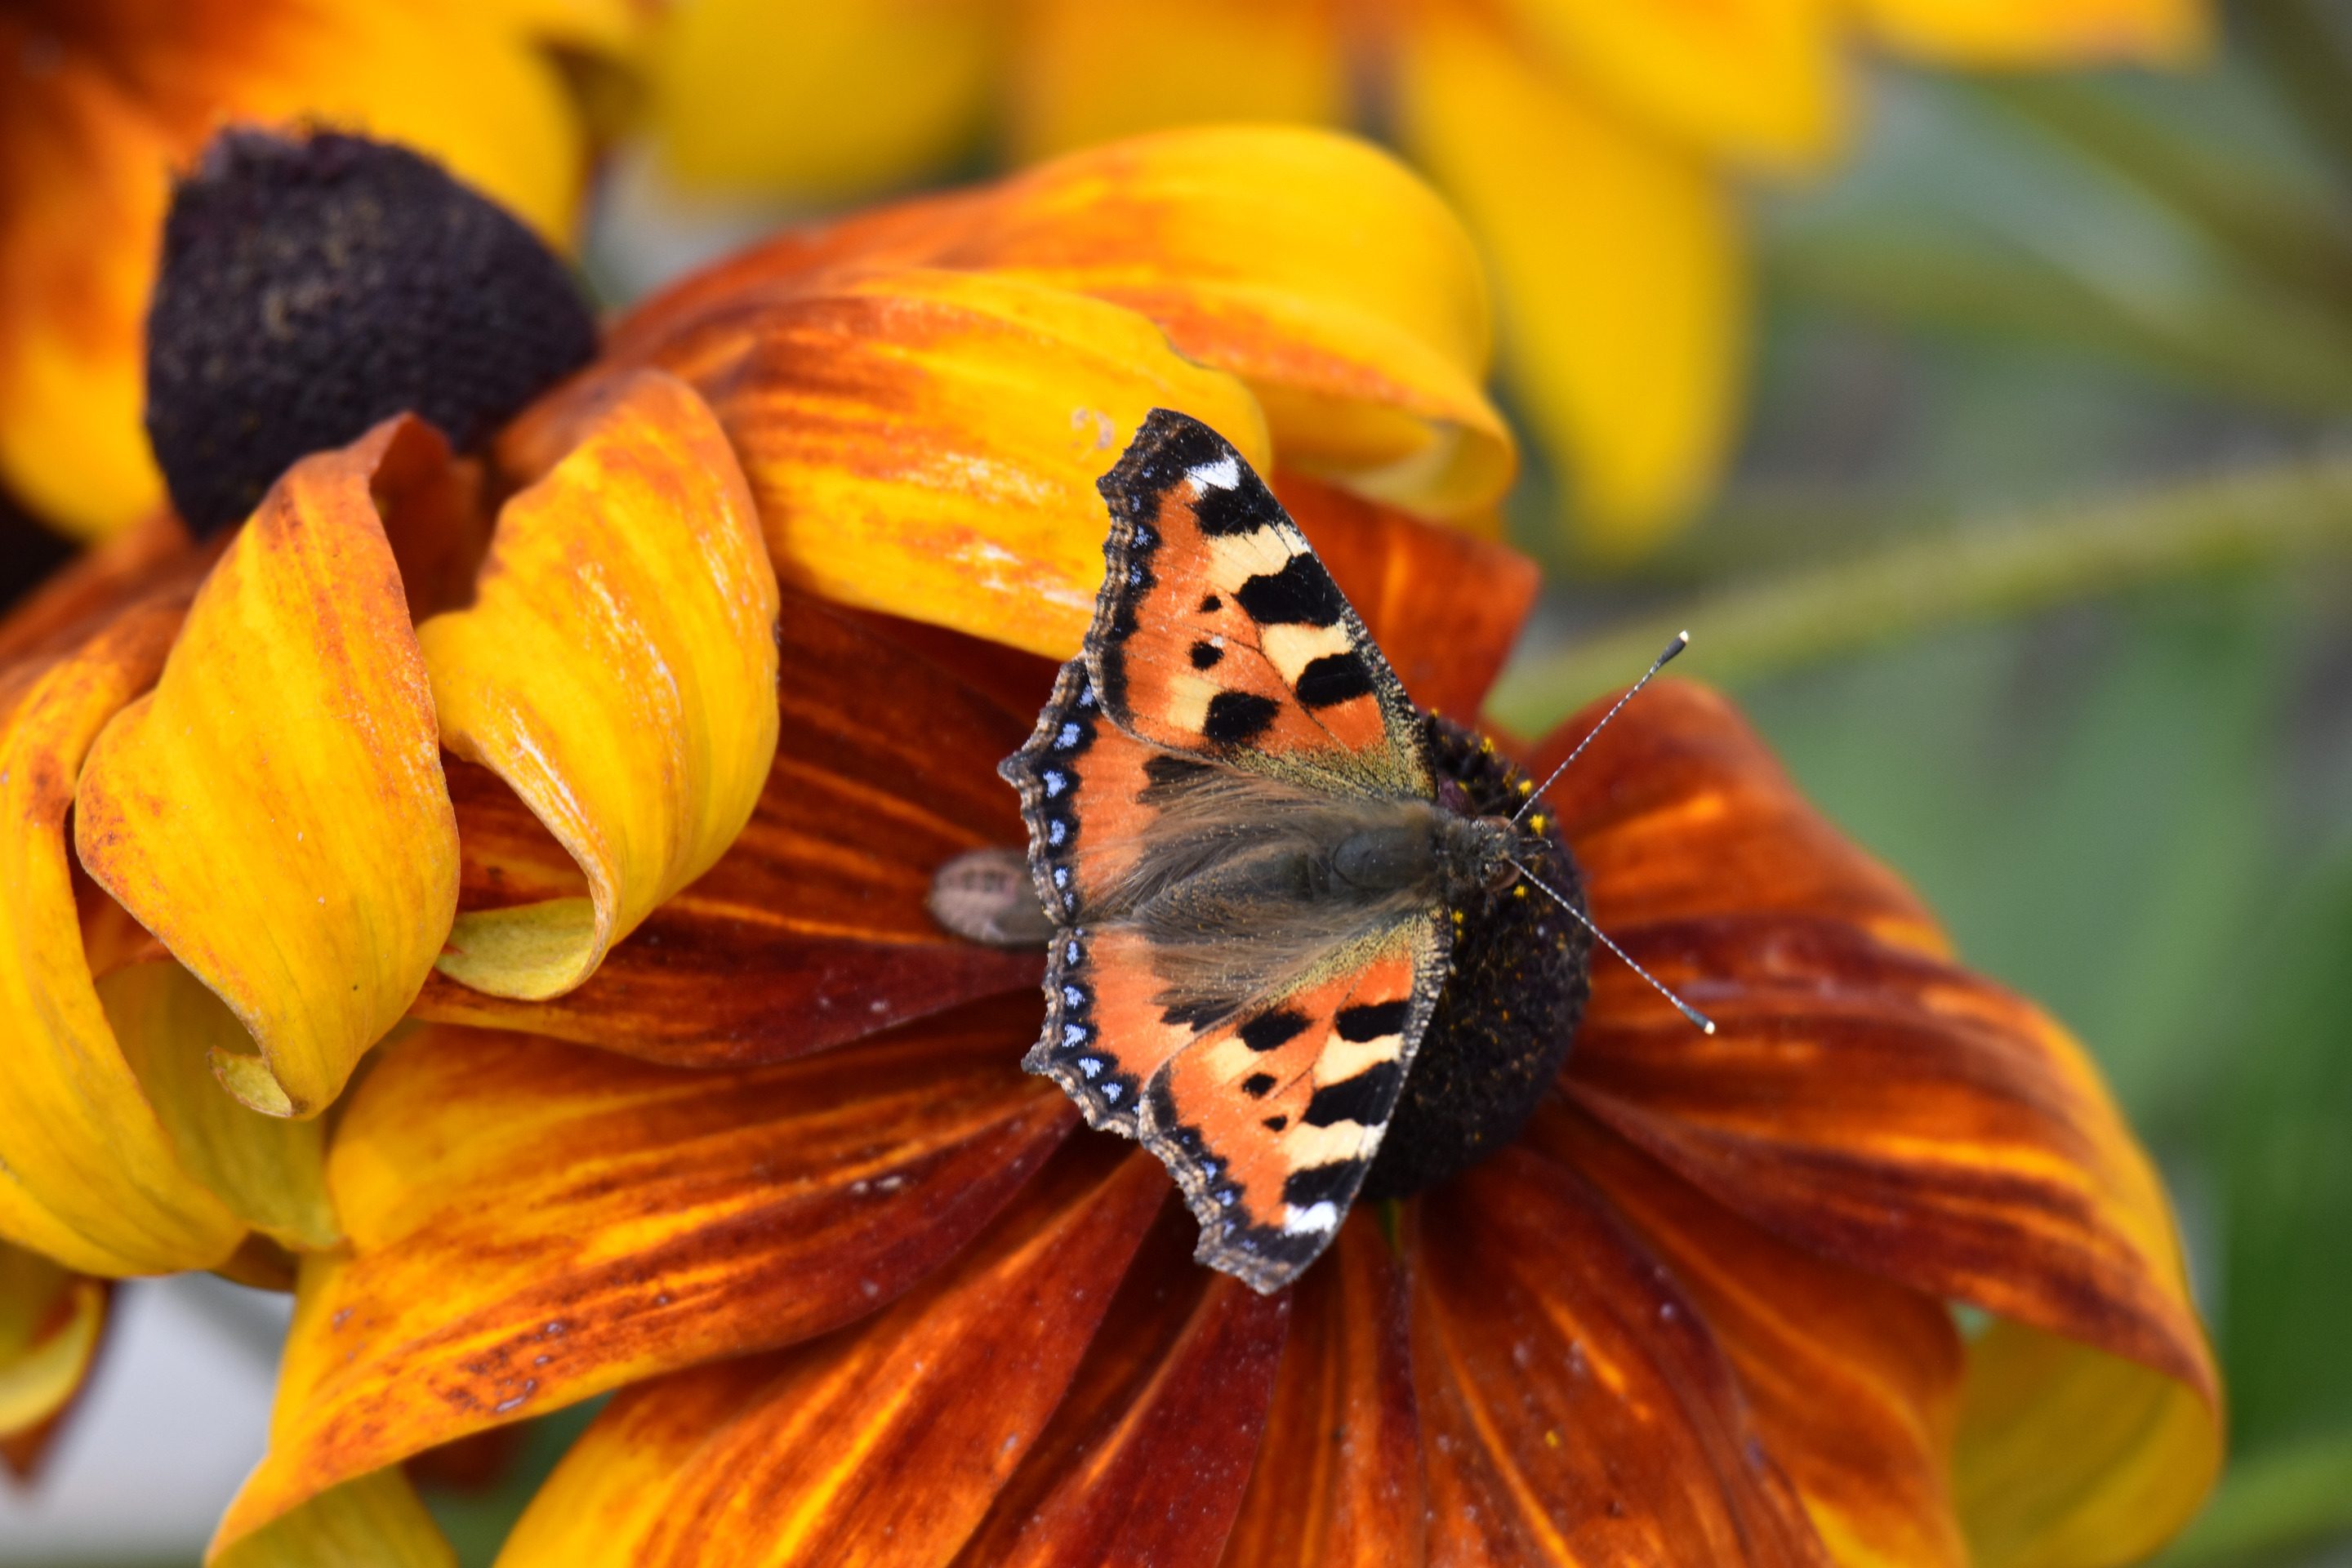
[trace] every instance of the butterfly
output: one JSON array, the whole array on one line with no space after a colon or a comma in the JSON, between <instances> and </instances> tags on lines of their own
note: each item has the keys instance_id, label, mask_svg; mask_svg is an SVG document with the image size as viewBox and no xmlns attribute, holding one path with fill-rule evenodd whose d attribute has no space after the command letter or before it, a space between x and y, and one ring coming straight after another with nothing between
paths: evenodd
<instances>
[{"instance_id":1,"label":"butterfly","mask_svg":"<svg viewBox=\"0 0 2352 1568\"><path fill-rule=\"evenodd\" d=\"M1035 886L1051 922L1044 1031L1024 1065L1063 1087L1091 1125L1138 1139L1166 1163L1202 1226L1197 1258L1266 1292L1281 1289L1328 1247L1367 1178L1452 971L1465 912L1505 893L1552 847L1533 819L1475 815L1440 764L1426 721L1297 527L1237 451L1205 424L1158 408L1098 487L1110 510L1105 575L1081 655L1064 665L1031 737L999 770L1020 792Z\"/></svg>"}]
</instances>

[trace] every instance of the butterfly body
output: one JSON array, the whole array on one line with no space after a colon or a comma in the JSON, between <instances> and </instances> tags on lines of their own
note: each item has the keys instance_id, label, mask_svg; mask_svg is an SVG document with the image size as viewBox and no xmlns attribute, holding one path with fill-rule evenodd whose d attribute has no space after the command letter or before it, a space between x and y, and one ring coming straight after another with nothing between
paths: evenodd
<instances>
[{"instance_id":1,"label":"butterfly body","mask_svg":"<svg viewBox=\"0 0 2352 1568\"><path fill-rule=\"evenodd\" d=\"M1194 420L1159 409L1100 486L1113 513L1104 583L1083 654L1065 666L1031 739L1002 769L1022 794L1035 883L1055 929L1049 949L1046 1026L1024 1065L1059 1082L1093 1125L1140 1139L1168 1164L1203 1226L1199 1258L1267 1291L1287 1282L1327 1245L1368 1175L1454 968L1458 930L1514 893L1516 879L1556 850L1537 813L1517 823L1469 798L1438 763L1435 721L1423 717L1295 525L1230 446Z\"/></svg>"}]
</instances>

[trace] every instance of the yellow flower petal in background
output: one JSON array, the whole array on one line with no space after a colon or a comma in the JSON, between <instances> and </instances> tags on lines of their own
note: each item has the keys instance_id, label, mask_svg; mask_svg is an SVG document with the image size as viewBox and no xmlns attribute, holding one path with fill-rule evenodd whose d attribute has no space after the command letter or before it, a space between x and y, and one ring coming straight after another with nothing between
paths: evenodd
<instances>
[{"instance_id":1,"label":"yellow flower petal in background","mask_svg":"<svg viewBox=\"0 0 2352 1568\"><path fill-rule=\"evenodd\" d=\"M89 874L226 1003L259 1044L259 1056L214 1052L213 1066L237 1098L268 1114L311 1116L331 1101L362 1053L397 1021L421 987L454 918L457 881L457 826L439 763L437 724L403 586L371 490L444 465L446 447L425 426L390 420L349 447L303 459L278 482L200 589L154 691L122 710L91 748L77 795L76 846Z\"/></svg>"},{"instance_id":2,"label":"yellow flower petal in background","mask_svg":"<svg viewBox=\"0 0 2352 1568\"><path fill-rule=\"evenodd\" d=\"M2208 7L2198 0L1861 0L1857 10L1881 38L1892 46L1930 60L1970 66L2050 67L2105 60L2180 66L2199 61L2211 44L2212 25Z\"/></svg>"},{"instance_id":3,"label":"yellow flower petal in background","mask_svg":"<svg viewBox=\"0 0 2352 1568\"><path fill-rule=\"evenodd\" d=\"M32 1432L61 1411L80 1386L100 1339L107 1314L109 1290L101 1282L72 1272L42 1255L0 1243L0 1440Z\"/></svg>"},{"instance_id":4,"label":"yellow flower petal in background","mask_svg":"<svg viewBox=\"0 0 2352 1568\"><path fill-rule=\"evenodd\" d=\"M65 835L77 773L100 729L156 677L183 616L184 592L129 609L70 656L8 671L5 721L0 721L0 997L7 1020L7 1093L0 1096L0 1236L89 1273L121 1275L215 1266L236 1247L246 1228L219 1199L191 1177L110 1031L93 983L82 936Z\"/></svg>"},{"instance_id":5,"label":"yellow flower petal in background","mask_svg":"<svg viewBox=\"0 0 2352 1568\"><path fill-rule=\"evenodd\" d=\"M418 628L446 748L498 773L578 861L591 894L459 916L439 966L457 980L494 994L538 1001L575 988L653 909L706 871L734 840L756 805L775 751L778 591L747 482L713 415L687 385L654 372L618 380L575 448L542 479L503 508L472 607L430 619Z\"/></svg>"},{"instance_id":6,"label":"yellow flower petal in background","mask_svg":"<svg viewBox=\"0 0 2352 1568\"><path fill-rule=\"evenodd\" d=\"M1529 420L1554 452L1568 456L1590 548L1605 557L1634 555L1676 526L1714 484L1730 439L1742 374L1748 305L1734 205L1717 176L1695 154L1559 89L1505 34L1469 18L1428 10L1401 74L1402 136L1460 205L1488 251L1506 305L1504 355Z\"/></svg>"},{"instance_id":7,"label":"yellow flower petal in background","mask_svg":"<svg viewBox=\"0 0 2352 1568\"><path fill-rule=\"evenodd\" d=\"M1270 457L1262 416L1241 383L1181 358L1148 319L1098 300L1016 279L949 271L900 271L711 314L649 348L644 358L694 384L713 407L744 464L779 575L829 599L933 622L1062 658L1075 653L1091 615L1101 573L1102 501L1094 488L1153 406L1182 408L1223 432L1255 464ZM510 466L538 473L562 445L553 435L572 416L560 400L522 420L500 448Z\"/></svg>"},{"instance_id":8,"label":"yellow flower petal in background","mask_svg":"<svg viewBox=\"0 0 2352 1568\"><path fill-rule=\"evenodd\" d=\"M455 1568L456 1556L400 1468L394 1465L348 1481L315 1496L257 1531L207 1554L208 1568Z\"/></svg>"},{"instance_id":9,"label":"yellow flower petal in background","mask_svg":"<svg viewBox=\"0 0 2352 1568\"><path fill-rule=\"evenodd\" d=\"M2191 1387L2144 1365L2011 1321L2003 1321L1970 1347L1954 1464L1956 1502L1976 1568L2101 1568L2137 1561L2177 1531L2204 1501L2222 1460L2221 1426L2212 1405Z\"/></svg>"},{"instance_id":10,"label":"yellow flower petal in background","mask_svg":"<svg viewBox=\"0 0 2352 1568\"><path fill-rule=\"evenodd\" d=\"M1007 133L1015 157L1030 160L1124 136L1181 125L1228 121L1339 122L1350 109L1339 0L1035 0L1023 10L1020 46L1013 57Z\"/></svg>"},{"instance_id":11,"label":"yellow flower petal in background","mask_svg":"<svg viewBox=\"0 0 2352 1568\"><path fill-rule=\"evenodd\" d=\"M196 0L167 6L108 1L0 14L0 58L12 62L9 89L0 100L0 480L50 521L89 537L115 531L160 501L163 489L142 428L143 325L172 169L191 159L222 121L320 121L406 143L434 157L559 242L568 234L587 163L583 132L560 69L537 39L607 48L636 27L628 0L421 0L394 6L376 0Z\"/></svg>"},{"instance_id":12,"label":"yellow flower petal in background","mask_svg":"<svg viewBox=\"0 0 2352 1568\"><path fill-rule=\"evenodd\" d=\"M664 166L684 185L828 196L892 184L934 167L976 136L998 62L999 0L695 0L668 7L653 54L651 114Z\"/></svg>"},{"instance_id":13,"label":"yellow flower petal in background","mask_svg":"<svg viewBox=\"0 0 2352 1568\"><path fill-rule=\"evenodd\" d=\"M1643 121L1653 130L1741 163L1800 168L1816 163L1836 145L1844 115L1841 34L1845 19L1837 0L1713 0L1704 5L1629 0L1500 0L1532 40L1541 40L1562 78L1552 89L1560 95L1597 99Z\"/></svg>"}]
</instances>

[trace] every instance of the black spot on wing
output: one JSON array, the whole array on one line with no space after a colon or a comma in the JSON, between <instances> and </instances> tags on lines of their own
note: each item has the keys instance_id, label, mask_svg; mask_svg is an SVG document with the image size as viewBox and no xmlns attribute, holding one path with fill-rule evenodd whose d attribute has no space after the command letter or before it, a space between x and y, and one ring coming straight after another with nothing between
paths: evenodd
<instances>
[{"instance_id":1,"label":"black spot on wing","mask_svg":"<svg viewBox=\"0 0 2352 1568\"><path fill-rule=\"evenodd\" d=\"M1261 1125L1269 1131L1278 1132L1284 1131L1289 1123L1287 1115L1278 1114L1263 1120Z\"/></svg>"},{"instance_id":2,"label":"black spot on wing","mask_svg":"<svg viewBox=\"0 0 2352 1568\"><path fill-rule=\"evenodd\" d=\"M1206 640L1197 640L1190 647L1190 660L1195 669L1205 671L1214 668L1223 658L1223 649L1213 643Z\"/></svg>"},{"instance_id":3,"label":"black spot on wing","mask_svg":"<svg viewBox=\"0 0 2352 1568\"><path fill-rule=\"evenodd\" d=\"M1368 1163L1359 1158L1326 1163L1292 1172L1285 1181L1282 1196L1286 1205L1304 1209L1320 1202L1329 1202L1341 1208L1348 1205L1361 1181Z\"/></svg>"},{"instance_id":4,"label":"black spot on wing","mask_svg":"<svg viewBox=\"0 0 2352 1568\"><path fill-rule=\"evenodd\" d=\"M1244 1092L1253 1098L1262 1098L1276 1087L1277 1081L1273 1075L1262 1072L1253 1074L1244 1080L1240 1086Z\"/></svg>"},{"instance_id":5,"label":"black spot on wing","mask_svg":"<svg viewBox=\"0 0 2352 1568\"><path fill-rule=\"evenodd\" d=\"M1201 601L1200 611L1203 614L1215 614L1222 610L1223 602L1220 596L1211 593Z\"/></svg>"},{"instance_id":6,"label":"black spot on wing","mask_svg":"<svg viewBox=\"0 0 2352 1568\"><path fill-rule=\"evenodd\" d=\"M1359 653L1351 650L1323 656L1308 663L1301 672L1294 689L1302 705L1311 710L1330 707L1369 695L1376 689L1370 669Z\"/></svg>"},{"instance_id":7,"label":"black spot on wing","mask_svg":"<svg viewBox=\"0 0 2352 1568\"><path fill-rule=\"evenodd\" d=\"M1251 576L1234 594L1243 609L1262 625L1303 625L1322 627L1338 624L1345 611L1345 600L1325 569L1309 552L1293 554L1278 572Z\"/></svg>"},{"instance_id":8,"label":"black spot on wing","mask_svg":"<svg viewBox=\"0 0 2352 1568\"><path fill-rule=\"evenodd\" d=\"M1399 999L1393 1001L1344 1007L1336 1014L1335 1026L1341 1040L1360 1044L1402 1033L1410 1014L1411 999Z\"/></svg>"},{"instance_id":9,"label":"black spot on wing","mask_svg":"<svg viewBox=\"0 0 2352 1568\"><path fill-rule=\"evenodd\" d=\"M1278 702L1253 692L1221 691L1209 701L1201 731L1212 743L1236 747L1248 745L1273 724L1281 710Z\"/></svg>"},{"instance_id":10,"label":"black spot on wing","mask_svg":"<svg viewBox=\"0 0 2352 1568\"><path fill-rule=\"evenodd\" d=\"M1367 1126L1376 1126L1387 1121L1404 1077L1400 1063L1390 1061L1373 1065L1349 1079L1317 1089L1302 1116L1305 1123L1319 1128L1350 1121Z\"/></svg>"},{"instance_id":11,"label":"black spot on wing","mask_svg":"<svg viewBox=\"0 0 2352 1568\"><path fill-rule=\"evenodd\" d=\"M1261 1053L1273 1050L1295 1038L1308 1027L1310 1020L1307 1014L1293 1009L1277 1009L1256 1016L1241 1026L1236 1034L1249 1049Z\"/></svg>"}]
</instances>

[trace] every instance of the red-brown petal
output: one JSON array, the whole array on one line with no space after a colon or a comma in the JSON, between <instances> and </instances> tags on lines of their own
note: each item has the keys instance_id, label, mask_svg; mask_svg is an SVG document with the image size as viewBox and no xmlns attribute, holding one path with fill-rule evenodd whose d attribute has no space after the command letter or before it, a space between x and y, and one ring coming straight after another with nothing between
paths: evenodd
<instances>
[{"instance_id":1,"label":"red-brown petal","mask_svg":"<svg viewBox=\"0 0 2352 1568\"><path fill-rule=\"evenodd\" d=\"M270 1449L224 1521L222 1546L328 1487L455 1437L712 1357L793 1343L848 1322L898 1296L967 1243L1038 1167L1075 1121L1066 1098L1014 1066L1035 1025L1037 1003L1023 996L985 1004L862 1047L763 1068L712 1073L659 1068L520 1035L436 1028L391 1048L351 1100L330 1157L330 1181L350 1244L307 1268L280 1381Z\"/></svg>"},{"instance_id":2,"label":"red-brown petal","mask_svg":"<svg viewBox=\"0 0 2352 1568\"><path fill-rule=\"evenodd\" d=\"M1828 1560L1792 1490L1768 1457L1747 1415L1732 1369L1692 1301L1578 1175L1522 1150L1512 1150L1423 1200L1409 1242L1413 1275L1413 1357L1430 1493L1430 1560L1449 1564L1619 1563L1827 1565Z\"/></svg>"},{"instance_id":3,"label":"red-brown petal","mask_svg":"<svg viewBox=\"0 0 2352 1568\"><path fill-rule=\"evenodd\" d=\"M1291 1325L1256 1465L1221 1568L1414 1568L1423 1561L1426 1505L1413 1387L1406 1274L1373 1214L1359 1211L1349 1219L1325 1263L1306 1272L1295 1287Z\"/></svg>"},{"instance_id":4,"label":"red-brown petal","mask_svg":"<svg viewBox=\"0 0 2352 1568\"><path fill-rule=\"evenodd\" d=\"M536 1032L677 1066L738 1066L798 1057L973 999L1035 986L1043 963L1037 952L982 947L948 935L924 903L937 867L967 848L1024 843L1015 795L995 776L995 762L1019 746L1034 722L850 616L787 591L782 621L781 734L768 781L750 824L719 862L613 949L594 977L568 995L534 1003L486 996L436 973L414 1009L424 1018ZM480 770L455 763L447 770L459 819L464 908L577 893L577 866L513 795Z\"/></svg>"},{"instance_id":5,"label":"red-brown petal","mask_svg":"<svg viewBox=\"0 0 2352 1568\"><path fill-rule=\"evenodd\" d=\"M1155 1160L1106 1138L1072 1142L961 1259L878 1318L803 1348L683 1372L625 1393L575 1447L535 1500L500 1557L505 1568L684 1565L854 1562L870 1568L936 1564L959 1548L1048 1422L1170 1184Z\"/></svg>"},{"instance_id":6,"label":"red-brown petal","mask_svg":"<svg viewBox=\"0 0 2352 1568\"><path fill-rule=\"evenodd\" d=\"M1268 1297L1191 1261L1197 1226L1182 1205L1171 1200L1145 1239L1067 1395L955 1563L960 1568L1150 1563L1156 1568L1213 1568L1233 1526L1265 1424L1289 1314L1288 1292Z\"/></svg>"},{"instance_id":7,"label":"red-brown petal","mask_svg":"<svg viewBox=\"0 0 2352 1568\"><path fill-rule=\"evenodd\" d=\"M1969 1560L1955 1518L1948 1479L1963 1365L1959 1337L1943 1302L1796 1248L1742 1220L1582 1114L1556 1102L1539 1111L1527 1136L1528 1144L1572 1166L1600 1186L1688 1292L1733 1365L1766 1447L1799 1492L1817 1530L1841 1562L1919 1568L1965 1568Z\"/></svg>"}]
</instances>

